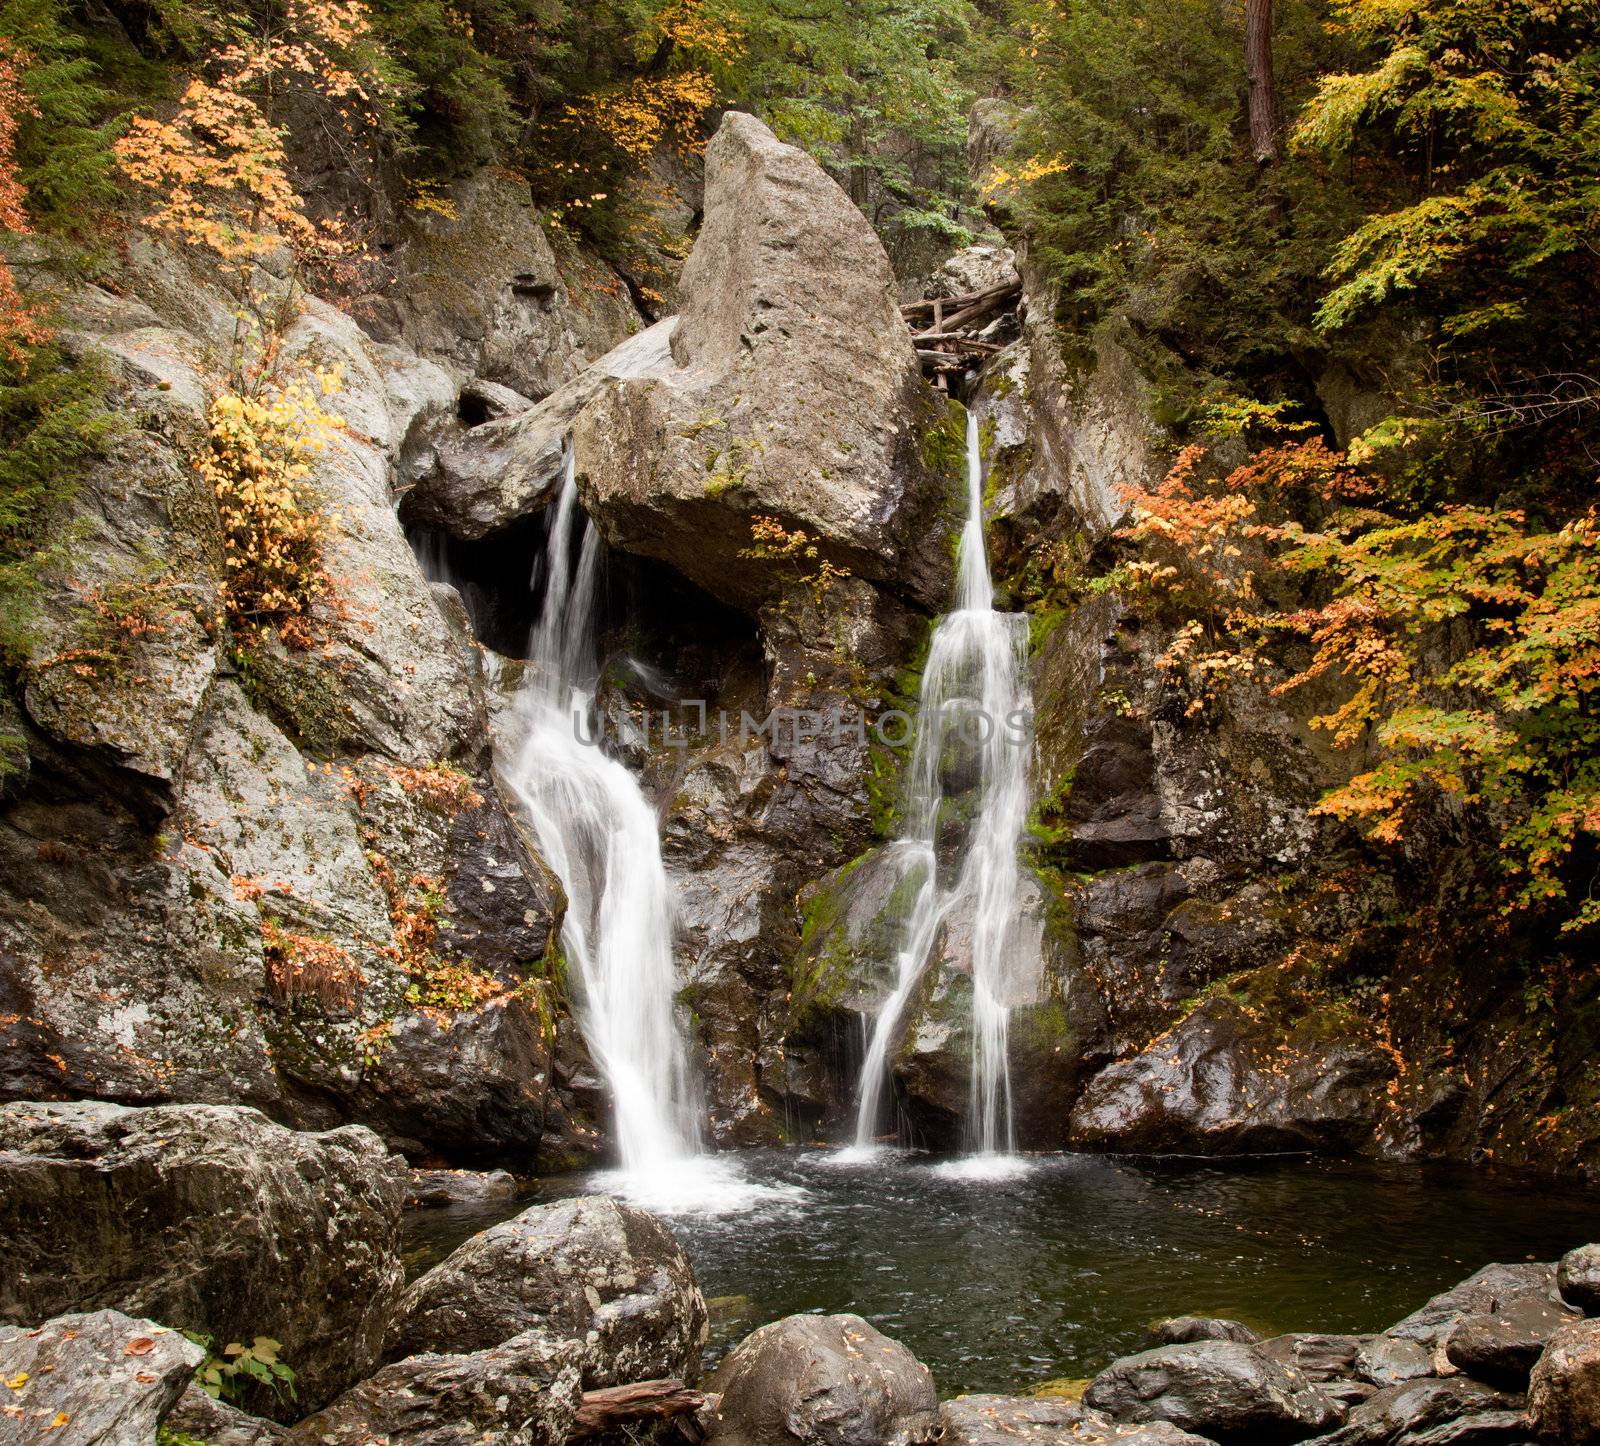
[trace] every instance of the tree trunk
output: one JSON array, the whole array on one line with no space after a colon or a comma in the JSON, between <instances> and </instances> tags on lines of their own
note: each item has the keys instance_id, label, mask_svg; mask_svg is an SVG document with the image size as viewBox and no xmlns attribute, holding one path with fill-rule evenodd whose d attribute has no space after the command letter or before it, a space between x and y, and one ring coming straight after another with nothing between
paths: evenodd
<instances>
[{"instance_id":1,"label":"tree trunk","mask_svg":"<svg viewBox=\"0 0 1600 1446\"><path fill-rule=\"evenodd\" d=\"M1246 62L1249 88L1249 118L1251 143L1255 160L1262 165L1276 164L1281 158L1281 125L1273 56L1273 0L1246 0L1245 21Z\"/></svg>"}]
</instances>

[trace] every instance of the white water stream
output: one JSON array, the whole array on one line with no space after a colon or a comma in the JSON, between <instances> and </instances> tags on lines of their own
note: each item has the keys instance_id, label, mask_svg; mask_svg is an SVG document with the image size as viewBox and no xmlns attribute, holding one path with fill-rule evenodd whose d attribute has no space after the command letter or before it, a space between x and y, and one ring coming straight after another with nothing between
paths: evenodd
<instances>
[{"instance_id":1,"label":"white water stream","mask_svg":"<svg viewBox=\"0 0 1600 1446\"><path fill-rule=\"evenodd\" d=\"M594 616L600 587L601 539L579 503L571 454L552 510L543 562L543 606L529 645L527 676L516 698L514 741L501 761L503 776L526 810L542 854L568 894L562 941L577 991L578 1019L591 1054L610 1088L621 1170L606 1181L613 1192L666 1212L713 1213L741 1209L774 1191L745 1183L735 1167L703 1153L686 1052L674 1018L673 897L662 858L657 815L632 774L598 746L591 705L599 671Z\"/></svg>"},{"instance_id":2,"label":"white water stream","mask_svg":"<svg viewBox=\"0 0 1600 1446\"><path fill-rule=\"evenodd\" d=\"M984 538L982 460L976 417L967 414L967 515L959 546L957 604L935 629L921 686L916 735L905 787L905 831L894 845L903 874L919 880L899 951L896 987L878 1015L867 1050L858 1095L856 1151L874 1147L889 1076L889 1052L897 1038L902 1015L942 936L968 950L972 997L972 1067L967 1129L976 1157L965 1170L1002 1164L1014 1152L1008 1048L1008 976L1020 881L1018 849L1027 816L1029 744L1028 624L1026 616L996 612ZM940 846L954 814L970 805L970 819L958 849Z\"/></svg>"}]
</instances>

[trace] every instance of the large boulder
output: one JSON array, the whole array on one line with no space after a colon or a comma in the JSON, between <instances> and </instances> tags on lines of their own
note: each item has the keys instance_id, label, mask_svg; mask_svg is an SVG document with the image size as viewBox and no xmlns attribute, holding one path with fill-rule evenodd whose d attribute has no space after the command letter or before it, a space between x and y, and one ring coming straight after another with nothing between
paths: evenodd
<instances>
[{"instance_id":1,"label":"large boulder","mask_svg":"<svg viewBox=\"0 0 1600 1446\"><path fill-rule=\"evenodd\" d=\"M885 1336L857 1315L830 1316L796 1315L766 1325L742 1341L720 1365L709 1386L719 1397L707 1423L706 1446L917 1446L940 1439L937 1393L931 1374L903 1345Z\"/></svg>"},{"instance_id":2,"label":"large boulder","mask_svg":"<svg viewBox=\"0 0 1600 1446\"><path fill-rule=\"evenodd\" d=\"M560 1446L567 1438L581 1398L581 1351L574 1341L554 1340L537 1330L521 1334L487 1350L462 1354L422 1353L388 1365L294 1428L287 1439L294 1446L464 1446Z\"/></svg>"},{"instance_id":3,"label":"large boulder","mask_svg":"<svg viewBox=\"0 0 1600 1446\"><path fill-rule=\"evenodd\" d=\"M591 1196L534 1207L473 1237L407 1289L389 1328L385 1353L390 1360L423 1352L459 1354L481 1351L533 1329L580 1345L584 1387L593 1388L667 1376L694 1381L706 1335L706 1309L688 1257L668 1228L653 1216L604 1196Z\"/></svg>"},{"instance_id":4,"label":"large boulder","mask_svg":"<svg viewBox=\"0 0 1600 1446\"><path fill-rule=\"evenodd\" d=\"M0 1320L24 1325L70 1310L114 1308L227 1341L272 1337L295 1372L300 1409L319 1407L370 1369L402 1283L398 1236L405 1168L369 1130L353 1126L318 1135L290 1132L247 1107L167 1106L137 1109L99 1102L0 1105Z\"/></svg>"},{"instance_id":5,"label":"large boulder","mask_svg":"<svg viewBox=\"0 0 1600 1446\"><path fill-rule=\"evenodd\" d=\"M1573 1249L1563 1256L1557 1267L1557 1288L1563 1300L1588 1314L1600 1314L1600 1244L1586 1244Z\"/></svg>"},{"instance_id":6,"label":"large boulder","mask_svg":"<svg viewBox=\"0 0 1600 1446\"><path fill-rule=\"evenodd\" d=\"M1487 1265L1459 1284L1435 1296L1385 1332L1386 1336L1411 1341L1431 1350L1441 1346L1467 1317L1501 1313L1519 1301L1555 1302L1556 1267L1547 1263L1494 1264Z\"/></svg>"},{"instance_id":7,"label":"large boulder","mask_svg":"<svg viewBox=\"0 0 1600 1446\"><path fill-rule=\"evenodd\" d=\"M1532 1372L1528 1398L1528 1417L1541 1438L1567 1446L1587 1446L1600 1440L1600 1321L1586 1320L1565 1325L1550 1338Z\"/></svg>"},{"instance_id":8,"label":"large boulder","mask_svg":"<svg viewBox=\"0 0 1600 1446\"><path fill-rule=\"evenodd\" d=\"M1091 1081L1070 1114L1071 1139L1091 1148L1143 1151L1179 1150L1221 1154L1300 1149L1346 1148L1372 1138L1386 1098L1382 1089L1396 1070L1391 1056L1361 1040L1330 1040L1314 1019L1288 1033L1260 1026L1244 1008L1226 997L1206 1001L1143 1052L1107 1068Z\"/></svg>"},{"instance_id":9,"label":"large boulder","mask_svg":"<svg viewBox=\"0 0 1600 1446\"><path fill-rule=\"evenodd\" d=\"M63 1316L32 1329L0 1325L0 1442L5 1446L26 1446L47 1441L56 1446L133 1446L154 1441L156 1429L181 1396L205 1353L178 1333L147 1319L131 1318L113 1309Z\"/></svg>"},{"instance_id":10,"label":"large boulder","mask_svg":"<svg viewBox=\"0 0 1600 1446\"><path fill-rule=\"evenodd\" d=\"M922 379L887 258L870 225L835 182L801 149L783 144L755 117L730 111L706 151L705 222L681 277L682 308L671 343L676 369L660 377L622 381L602 394L578 419L573 435L583 501L614 546L664 560L723 600L752 608L781 591L783 567L750 555L752 517L767 516L807 533L830 561L931 611L945 607L949 596L951 480L923 454L945 418Z\"/></svg>"},{"instance_id":11,"label":"large boulder","mask_svg":"<svg viewBox=\"0 0 1600 1446\"><path fill-rule=\"evenodd\" d=\"M1431 1430L1447 1432L1459 1422L1477 1420L1513 1409L1517 1401L1481 1383L1460 1376L1451 1378L1418 1380L1383 1389L1352 1409L1343 1427L1318 1440L1317 1446L1388 1446L1392 1443L1417 1446ZM1447 1436L1439 1438L1441 1446L1448 1442Z\"/></svg>"},{"instance_id":12,"label":"large boulder","mask_svg":"<svg viewBox=\"0 0 1600 1446\"><path fill-rule=\"evenodd\" d=\"M1562 1303L1530 1296L1513 1299L1501 1310L1465 1317L1446 1338L1445 1353L1450 1363L1471 1376L1509 1390L1525 1390L1529 1374L1548 1341L1560 1327L1582 1317L1577 1310Z\"/></svg>"},{"instance_id":13,"label":"large boulder","mask_svg":"<svg viewBox=\"0 0 1600 1446\"><path fill-rule=\"evenodd\" d=\"M659 376L674 369L670 343L678 321L669 317L616 346L539 403L509 410L473 426L449 425L430 429L405 458L402 516L410 523L443 529L459 539L475 540L549 503L562 476L571 427L587 405L619 379Z\"/></svg>"},{"instance_id":14,"label":"large boulder","mask_svg":"<svg viewBox=\"0 0 1600 1446\"><path fill-rule=\"evenodd\" d=\"M1086 1404L1121 1422L1145 1422L1162 1420L1221 1442L1260 1443L1299 1441L1337 1424L1340 1414L1332 1401L1293 1366L1280 1363L1252 1345L1227 1341L1205 1341L1191 1344L1166 1346L1118 1360L1096 1377L1083 1396Z\"/></svg>"}]
</instances>

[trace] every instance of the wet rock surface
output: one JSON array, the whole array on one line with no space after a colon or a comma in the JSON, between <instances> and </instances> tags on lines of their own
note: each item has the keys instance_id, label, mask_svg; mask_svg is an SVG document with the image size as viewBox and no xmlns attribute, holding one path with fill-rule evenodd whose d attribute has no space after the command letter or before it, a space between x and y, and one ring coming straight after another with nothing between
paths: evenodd
<instances>
[{"instance_id":1,"label":"wet rock surface","mask_svg":"<svg viewBox=\"0 0 1600 1446\"><path fill-rule=\"evenodd\" d=\"M246 1413L227 1403L213 1397L196 1384L191 1383L163 1422L170 1431L205 1442L207 1446L283 1446L289 1438L288 1429L272 1421Z\"/></svg>"},{"instance_id":2,"label":"wet rock surface","mask_svg":"<svg viewBox=\"0 0 1600 1446\"><path fill-rule=\"evenodd\" d=\"M1588 1314L1600 1313L1600 1246L1588 1244L1569 1251L1557 1265L1557 1289L1563 1300Z\"/></svg>"},{"instance_id":3,"label":"wet rock surface","mask_svg":"<svg viewBox=\"0 0 1600 1446\"><path fill-rule=\"evenodd\" d=\"M519 1334L493 1347L472 1353L419 1353L389 1365L295 1427L286 1438L294 1446L368 1446L381 1440L391 1446L558 1446L567 1439L581 1396L581 1350L575 1342L552 1338L537 1330Z\"/></svg>"},{"instance_id":4,"label":"wet rock surface","mask_svg":"<svg viewBox=\"0 0 1600 1446\"><path fill-rule=\"evenodd\" d=\"M370 1131L354 1126L319 1135L290 1132L248 1109L213 1106L130 1108L99 1102L0 1105L0 1230L8 1244L0 1259L0 1319L25 1325L68 1311L109 1307L213 1335L223 1343L265 1335L277 1340L297 1369L300 1410L319 1405L360 1378L372 1364L403 1280L397 1248L404 1170Z\"/></svg>"},{"instance_id":5,"label":"wet rock surface","mask_svg":"<svg viewBox=\"0 0 1600 1446\"><path fill-rule=\"evenodd\" d=\"M737 1346L721 1364L707 1387L719 1397L705 1427L708 1446L778 1446L825 1441L835 1446L917 1446L939 1440L940 1420L936 1389L930 1373L910 1352L859 1317L850 1315L816 1316L790 1316L759 1329Z\"/></svg>"},{"instance_id":6,"label":"wet rock surface","mask_svg":"<svg viewBox=\"0 0 1600 1446\"><path fill-rule=\"evenodd\" d=\"M407 1205L412 1208L441 1208L482 1205L513 1200L520 1190L516 1178L507 1171L478 1172L461 1170L413 1170L408 1173Z\"/></svg>"},{"instance_id":7,"label":"wet rock surface","mask_svg":"<svg viewBox=\"0 0 1600 1446\"><path fill-rule=\"evenodd\" d=\"M1394 1060L1359 1042L1321 1039L1312 1031L1292 1033L1286 1041L1274 1031L1260 1029L1246 1012L1228 1000L1206 1002L1155 1045L1133 1059L1110 1066L1091 1081L1071 1112L1071 1137L1082 1146L1159 1152L1190 1149L1222 1154L1349 1146L1370 1135L1382 1106L1381 1086L1394 1075Z\"/></svg>"},{"instance_id":8,"label":"wet rock surface","mask_svg":"<svg viewBox=\"0 0 1600 1446\"><path fill-rule=\"evenodd\" d=\"M1389 1328L1385 1334L1432 1349L1443 1346L1457 1327L1469 1317L1497 1314L1523 1302L1548 1303L1555 1302L1556 1266L1537 1263L1496 1264L1486 1266L1458 1285L1435 1296L1410 1315Z\"/></svg>"},{"instance_id":9,"label":"wet rock surface","mask_svg":"<svg viewBox=\"0 0 1600 1446\"><path fill-rule=\"evenodd\" d=\"M1418 1380L1380 1390L1366 1401L1352 1409L1345 1424L1336 1431L1317 1439L1325 1446L1378 1446L1382 1443L1411 1443L1428 1431L1449 1429L1460 1421L1516 1408L1516 1400L1480 1382L1458 1378Z\"/></svg>"},{"instance_id":10,"label":"wet rock surface","mask_svg":"<svg viewBox=\"0 0 1600 1446\"><path fill-rule=\"evenodd\" d=\"M1252 1328L1240 1322L1221 1318L1192 1316L1178 1316L1154 1322L1150 1334L1159 1345L1186 1344L1209 1340L1231 1341L1249 1344L1258 1343L1261 1338Z\"/></svg>"},{"instance_id":11,"label":"wet rock surface","mask_svg":"<svg viewBox=\"0 0 1600 1446\"><path fill-rule=\"evenodd\" d=\"M156 1430L183 1393L205 1352L178 1333L152 1321L104 1309L60 1316L34 1328L0 1324L0 1441L9 1446L28 1446L45 1440L63 1446L127 1446L154 1441Z\"/></svg>"},{"instance_id":12,"label":"wet rock surface","mask_svg":"<svg viewBox=\"0 0 1600 1446\"><path fill-rule=\"evenodd\" d=\"M1568 1443L1578 1446L1600 1441L1600 1321L1591 1319L1564 1325L1551 1337L1532 1372L1528 1401L1528 1417L1541 1440Z\"/></svg>"},{"instance_id":13,"label":"wet rock surface","mask_svg":"<svg viewBox=\"0 0 1600 1446\"><path fill-rule=\"evenodd\" d=\"M1336 1424L1340 1413L1334 1403L1293 1366L1281 1364L1256 1347L1232 1341L1206 1341L1166 1346L1120 1360L1096 1377L1084 1394L1085 1404L1120 1422L1165 1421L1223 1442L1295 1442Z\"/></svg>"},{"instance_id":14,"label":"wet rock surface","mask_svg":"<svg viewBox=\"0 0 1600 1446\"><path fill-rule=\"evenodd\" d=\"M580 1347L584 1387L590 1388L669 1376L692 1382L697 1376L706 1330L706 1309L687 1256L665 1225L653 1216L601 1195L535 1207L472 1238L407 1289L389 1327L385 1355L392 1360L422 1352L464 1354L484 1350L525 1332L540 1331L550 1340L570 1340Z\"/></svg>"},{"instance_id":15,"label":"wet rock surface","mask_svg":"<svg viewBox=\"0 0 1600 1446\"><path fill-rule=\"evenodd\" d=\"M1016 1397L972 1395L945 1402L940 1409L946 1446L1007 1446L1011 1443L1036 1443L1040 1446L1112 1446L1201 1446L1207 1438L1194 1435L1163 1421L1144 1423L1115 1423L1076 1402L1057 1397Z\"/></svg>"},{"instance_id":16,"label":"wet rock surface","mask_svg":"<svg viewBox=\"0 0 1600 1446\"><path fill-rule=\"evenodd\" d=\"M1452 1330L1445 1343L1445 1355L1452 1365L1472 1376L1510 1390L1526 1390L1529 1374L1549 1339L1559 1328L1581 1316L1574 1308L1535 1297L1521 1297L1490 1313L1467 1316Z\"/></svg>"}]
</instances>

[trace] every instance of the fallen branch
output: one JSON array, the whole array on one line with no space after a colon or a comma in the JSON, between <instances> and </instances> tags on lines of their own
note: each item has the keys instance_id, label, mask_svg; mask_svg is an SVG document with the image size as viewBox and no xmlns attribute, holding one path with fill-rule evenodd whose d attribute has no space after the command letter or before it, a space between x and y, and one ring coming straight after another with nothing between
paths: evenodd
<instances>
[{"instance_id":1,"label":"fallen branch","mask_svg":"<svg viewBox=\"0 0 1600 1446\"><path fill-rule=\"evenodd\" d=\"M586 1391L583 1395L568 1439L573 1440L602 1435L628 1424L654 1420L665 1420L699 1411L705 1400L703 1393L687 1387L682 1381L668 1378Z\"/></svg>"},{"instance_id":2,"label":"fallen branch","mask_svg":"<svg viewBox=\"0 0 1600 1446\"><path fill-rule=\"evenodd\" d=\"M979 304L1007 298L1015 294L1020 294L1020 283L1013 282L954 297L928 299L902 305L901 312L908 322L925 313L931 316L943 316L947 323L962 311Z\"/></svg>"}]
</instances>

